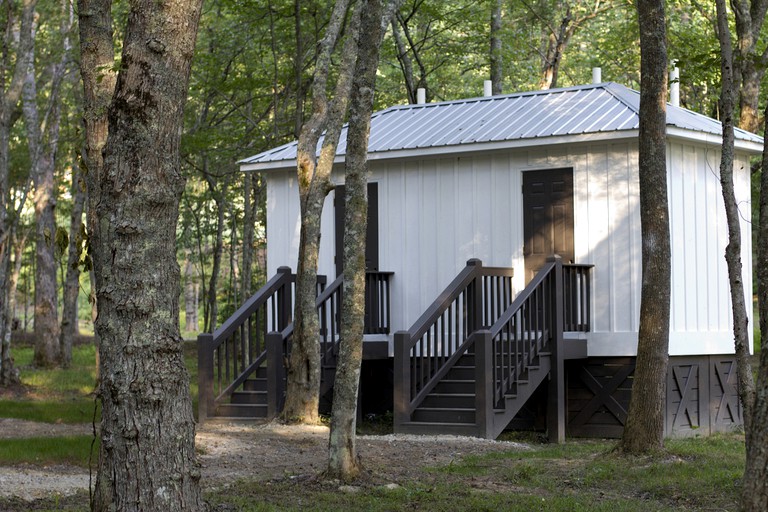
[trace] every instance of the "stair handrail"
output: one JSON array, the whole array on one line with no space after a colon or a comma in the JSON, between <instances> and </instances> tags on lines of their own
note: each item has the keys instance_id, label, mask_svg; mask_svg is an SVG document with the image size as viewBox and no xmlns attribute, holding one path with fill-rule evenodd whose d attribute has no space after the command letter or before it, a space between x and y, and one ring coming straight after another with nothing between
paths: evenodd
<instances>
[{"instance_id":1,"label":"stair handrail","mask_svg":"<svg viewBox=\"0 0 768 512\"><path fill-rule=\"evenodd\" d=\"M513 269L498 267L483 267L480 259L470 259L467 264L419 318L409 330L395 333L394 366L396 373L394 381L395 413L395 425L406 422L417 405L445 375L466 350L468 338L472 332L482 328L484 320L494 321L494 311L502 312L511 301ZM502 301L503 307L492 307L484 302ZM414 349L420 353L420 362L414 363ZM486 277L498 279L487 283L482 280ZM449 331L446 335L446 316ZM432 340L431 332L436 333Z\"/></svg>"},{"instance_id":2,"label":"stair handrail","mask_svg":"<svg viewBox=\"0 0 768 512\"><path fill-rule=\"evenodd\" d=\"M265 345L268 331L283 330L290 322L293 302L291 284L296 280L289 267L280 267L275 275L218 328L212 333L202 333L198 335L198 417L200 422L204 421L217 403L244 382L247 378L266 358L266 346L260 346L259 341ZM264 312L263 325L257 328L256 343L258 347L252 347L253 337L249 323L249 318L264 308ZM225 349L224 362L219 355L218 364L218 379L214 374L214 361L216 352L221 349L223 344ZM272 311L267 311L268 302L274 298ZM224 343L232 339L231 355L228 344ZM233 339L239 331L239 340ZM258 335L263 335L263 339L258 340ZM270 312L272 318L267 318ZM271 322L271 327L265 325Z\"/></svg>"},{"instance_id":3,"label":"stair handrail","mask_svg":"<svg viewBox=\"0 0 768 512\"><path fill-rule=\"evenodd\" d=\"M563 266L560 256L549 257L546 263L501 316L487 331L480 332L469 341L475 342L476 372L476 382L485 385L478 384L475 398L478 428L481 436L495 438L506 425L494 425L489 411L503 405L505 395L518 386L521 378L527 375L532 366L537 366L542 355L549 354L551 379L548 418L550 437L558 441L564 440L563 326L564 322L563 293Z\"/></svg>"}]
</instances>

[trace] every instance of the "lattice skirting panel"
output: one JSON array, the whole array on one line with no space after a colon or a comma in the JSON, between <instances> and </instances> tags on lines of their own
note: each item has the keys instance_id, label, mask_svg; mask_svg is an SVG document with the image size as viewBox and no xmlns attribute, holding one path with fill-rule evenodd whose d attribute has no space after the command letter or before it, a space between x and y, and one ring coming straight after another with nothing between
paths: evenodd
<instances>
[{"instance_id":1,"label":"lattice skirting panel","mask_svg":"<svg viewBox=\"0 0 768 512\"><path fill-rule=\"evenodd\" d=\"M682 356L670 357L667 381L667 397L665 405L665 435L672 437L694 436L732 430L742 425L742 412L737 393L736 364L734 355L714 355L710 356ZM579 437L621 437L629 406L635 362L634 357L619 358L592 358L585 360L568 362L566 369L567 377L567 435Z\"/></svg>"}]
</instances>

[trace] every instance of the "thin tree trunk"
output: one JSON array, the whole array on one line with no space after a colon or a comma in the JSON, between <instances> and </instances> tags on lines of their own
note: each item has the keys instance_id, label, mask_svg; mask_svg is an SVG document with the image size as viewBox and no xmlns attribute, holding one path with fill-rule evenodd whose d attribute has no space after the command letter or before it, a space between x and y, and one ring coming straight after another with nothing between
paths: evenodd
<instances>
[{"instance_id":1,"label":"thin tree trunk","mask_svg":"<svg viewBox=\"0 0 768 512\"><path fill-rule=\"evenodd\" d=\"M670 298L670 240L666 174L666 119L667 61L664 4L663 0L639 0L637 6L640 30L641 60L641 80L639 146L639 175L642 242L642 283L640 321L636 364L628 417L618 449L627 454L649 453L663 449L665 389L668 361Z\"/></svg>"},{"instance_id":2,"label":"thin tree trunk","mask_svg":"<svg viewBox=\"0 0 768 512\"><path fill-rule=\"evenodd\" d=\"M200 473L194 450L194 421L178 323L179 271L176 261L175 241L179 202L185 186L179 163L180 134L194 46L202 0L179 0L175 2L131 1L118 80L109 110L108 140L104 150L103 168L91 179L96 189L90 199L94 221L91 236L99 311L96 326L101 342L100 393L102 408L100 461L92 509L96 511L119 510L163 511L204 510L199 483ZM110 25L110 3L81 0L79 9L86 95L86 119L93 114L94 78L99 69L87 66L94 61L85 55L93 50L89 36Z\"/></svg>"},{"instance_id":3,"label":"thin tree trunk","mask_svg":"<svg viewBox=\"0 0 768 512\"><path fill-rule=\"evenodd\" d=\"M10 256L13 225L15 221L9 216L10 193L9 189L10 141L12 128L18 116L17 106L21 98L24 81L28 67L33 58L34 45L32 30L36 4L36 0L25 0L19 13L9 5L6 20L7 24L3 29L4 39L2 43L4 50L1 56L3 70L11 71L10 79L7 83L4 76L0 84L0 307L0 342L2 349L0 356L0 384L13 381L15 372L10 355L10 335L12 327L12 319L8 315ZM18 24L18 42L13 38Z\"/></svg>"},{"instance_id":4,"label":"thin tree trunk","mask_svg":"<svg viewBox=\"0 0 768 512\"><path fill-rule=\"evenodd\" d=\"M184 290L185 312L185 331L198 332L197 304L196 289L194 266L190 257L189 250L185 251L184 274Z\"/></svg>"},{"instance_id":5,"label":"thin tree trunk","mask_svg":"<svg viewBox=\"0 0 768 512\"><path fill-rule=\"evenodd\" d=\"M60 359L63 367L69 367L71 361L73 340L78 331L78 299L80 287L79 283L80 271L80 260L84 230L82 220L85 198L85 184L81 181L80 173L73 169L71 193L73 200L73 204L70 221L70 229L65 282L64 286L60 344Z\"/></svg>"},{"instance_id":6,"label":"thin tree trunk","mask_svg":"<svg viewBox=\"0 0 768 512\"><path fill-rule=\"evenodd\" d=\"M286 401L282 417L288 421L315 423L319 420L320 360L319 323L315 305L318 255L320 240L320 224L325 197L333 188L330 177L338 141L347 107L353 69L356 58L356 36L359 23L359 9L356 8L350 22L351 26L343 50L343 59L336 86L333 100L329 104L326 89L332 53L343 24L349 0L337 0L323 39L320 44L313 84L313 114L302 129L297 148L297 168L301 214L300 244L296 282L296 297L293 344L288 368ZM325 136L319 160L316 155L318 140L325 128Z\"/></svg>"},{"instance_id":7,"label":"thin tree trunk","mask_svg":"<svg viewBox=\"0 0 768 512\"><path fill-rule=\"evenodd\" d=\"M218 305L217 296L218 282L221 270L221 264L223 252L223 239L228 205L226 199L227 189L226 184L222 190L218 190L218 185L207 171L207 157L204 156L205 162L203 167L206 179L208 183L211 194L216 204L217 212L217 225L216 238L213 253L213 262L208 289L207 304L207 315L204 321L204 331L212 333L215 329L218 321Z\"/></svg>"},{"instance_id":8,"label":"thin tree trunk","mask_svg":"<svg viewBox=\"0 0 768 512\"><path fill-rule=\"evenodd\" d=\"M718 27L718 35L720 43L722 87L720 103L723 138L721 153L720 178L728 229L729 241L725 251L730 287L733 319L734 341L736 355L739 396L743 407L743 414L746 438L748 443L751 433L752 408L754 401L755 386L750 363L748 328L748 320L742 274L741 253L741 229L733 179L734 139L734 116L736 91L733 76L733 52L725 2L724 0L716 0Z\"/></svg>"},{"instance_id":9,"label":"thin tree trunk","mask_svg":"<svg viewBox=\"0 0 768 512\"><path fill-rule=\"evenodd\" d=\"M414 79L412 62L401 33L400 25L397 19L393 19L391 23L393 38L396 46L398 63L399 63L404 79L409 103L413 104L417 103L417 87Z\"/></svg>"},{"instance_id":10,"label":"thin tree trunk","mask_svg":"<svg viewBox=\"0 0 768 512\"><path fill-rule=\"evenodd\" d=\"M254 237L256 205L253 183L256 178L255 174L249 173L244 174L244 213L243 230L242 253L242 264L240 290L242 299L246 300L250 297L252 292Z\"/></svg>"},{"instance_id":11,"label":"thin tree trunk","mask_svg":"<svg viewBox=\"0 0 768 512\"><path fill-rule=\"evenodd\" d=\"M503 71L501 27L502 10L503 0L495 0L492 9L490 31L490 77L492 84L492 95L498 95L502 94Z\"/></svg>"},{"instance_id":12,"label":"thin tree trunk","mask_svg":"<svg viewBox=\"0 0 768 512\"><path fill-rule=\"evenodd\" d=\"M14 246L14 257L13 262L3 254L0 258L0 265L4 265L8 269L13 265L13 271L5 270L5 274L10 276L7 290L6 311L0 312L6 320L3 324L5 330L0 332L0 386L7 386L20 383L20 377L19 370L14 367L14 361L10 353L13 321L16 307L16 293L22 265L23 253L27 238L25 233L21 239L16 240ZM10 250L7 255L10 256Z\"/></svg>"},{"instance_id":13,"label":"thin tree trunk","mask_svg":"<svg viewBox=\"0 0 768 512\"><path fill-rule=\"evenodd\" d=\"M760 187L759 224L757 242L757 258L755 264L758 292L758 304L761 339L766 341L760 351L760 360L751 423L751 433L746 440L746 464L742 486L742 509L746 512L763 512L768 509L768 349L765 345L768 340L768 171L768 145L764 144L762 159L762 169ZM768 105L763 120L768 120Z\"/></svg>"}]
</instances>

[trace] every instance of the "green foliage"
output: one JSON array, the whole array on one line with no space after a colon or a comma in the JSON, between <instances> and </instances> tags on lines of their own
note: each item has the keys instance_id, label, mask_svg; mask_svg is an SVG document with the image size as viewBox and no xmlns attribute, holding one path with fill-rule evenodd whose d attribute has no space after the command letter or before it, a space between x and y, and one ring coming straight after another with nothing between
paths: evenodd
<instances>
[{"instance_id":1,"label":"green foliage","mask_svg":"<svg viewBox=\"0 0 768 512\"><path fill-rule=\"evenodd\" d=\"M82 399L87 401L89 396L94 390L97 378L95 365L96 357L96 349L93 344L73 346L73 358L70 368L66 369L43 370L32 368L32 361L34 351L32 347L12 347L12 354L17 365L21 370L22 383L32 388L35 393L39 392L50 399L57 398L65 400L71 400Z\"/></svg>"}]
</instances>

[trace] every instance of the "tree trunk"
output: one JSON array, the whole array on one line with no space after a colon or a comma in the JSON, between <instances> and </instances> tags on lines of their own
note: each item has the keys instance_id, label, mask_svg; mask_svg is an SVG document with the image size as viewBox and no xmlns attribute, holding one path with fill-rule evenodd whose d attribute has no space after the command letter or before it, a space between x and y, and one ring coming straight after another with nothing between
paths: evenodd
<instances>
[{"instance_id":1,"label":"tree trunk","mask_svg":"<svg viewBox=\"0 0 768 512\"><path fill-rule=\"evenodd\" d=\"M339 350L335 379L329 447L328 475L345 480L355 479L359 474L361 469L356 450L356 423L359 386L363 349L363 337L365 310L365 261L368 205L367 196L368 169L367 156L369 135L381 41L389 21L385 16L387 12L392 12L400 2L396 0L389 1L386 9L380 0L367 0L363 5L361 33L366 35L359 39L357 60L352 89L345 164L345 182L344 267L343 298Z\"/></svg>"},{"instance_id":2,"label":"tree trunk","mask_svg":"<svg viewBox=\"0 0 768 512\"><path fill-rule=\"evenodd\" d=\"M64 282L63 306L60 341L60 359L63 366L68 368L71 362L73 340L78 331L78 299L80 287L79 283L80 271L80 259L85 228L82 223L82 217L85 199L85 186L80 177L80 173L73 168L72 183L71 191L73 200L73 204L70 221L70 229L65 284Z\"/></svg>"},{"instance_id":3,"label":"tree trunk","mask_svg":"<svg viewBox=\"0 0 768 512\"><path fill-rule=\"evenodd\" d=\"M8 315L10 257L13 221L9 216L8 207L11 201L9 189L10 141L12 128L17 118L17 106L21 98L24 80L29 65L33 58L34 45L32 31L36 0L24 0L21 11L17 13L14 6L8 5L6 24L3 30L2 70L13 70L8 84L4 79L0 84L0 309L0 386L15 380L15 371L10 354L10 335L13 321ZM14 38L18 21L18 43Z\"/></svg>"},{"instance_id":4,"label":"tree trunk","mask_svg":"<svg viewBox=\"0 0 768 512\"><path fill-rule=\"evenodd\" d=\"M495 0L492 9L490 31L490 77L492 84L492 95L498 95L502 94L503 69L502 52L501 26L502 10L503 0Z\"/></svg>"},{"instance_id":5,"label":"tree trunk","mask_svg":"<svg viewBox=\"0 0 768 512\"><path fill-rule=\"evenodd\" d=\"M185 254L184 273L184 290L185 312L185 331L197 332L199 328L198 325L196 288L194 266L192 262L188 250Z\"/></svg>"},{"instance_id":6,"label":"tree trunk","mask_svg":"<svg viewBox=\"0 0 768 512\"><path fill-rule=\"evenodd\" d=\"M643 454L663 449L665 389L668 361L670 300L670 241L666 168L666 120L667 62L664 2L660 0L639 0L637 6L640 30L641 60L641 81L639 147L639 178L642 245L642 284L640 321L636 364L628 417L618 449L626 454Z\"/></svg>"},{"instance_id":7,"label":"tree trunk","mask_svg":"<svg viewBox=\"0 0 768 512\"><path fill-rule=\"evenodd\" d=\"M108 136L102 169L91 179L96 189L90 199L94 221L91 242L94 257L99 313L95 326L101 341L100 396L102 401L101 448L98 473L92 506L93 510L179 511L204 509L199 484L200 473L194 450L194 422L178 324L179 270L176 260L175 240L179 201L185 185L179 162L180 135L192 56L202 0L180 0L173 2L134 0L129 13L118 80L109 110ZM79 1L87 120L100 114L94 111L94 80L99 70L87 66L93 62L94 41L87 36L100 32L110 33L110 2Z\"/></svg>"},{"instance_id":8,"label":"tree trunk","mask_svg":"<svg viewBox=\"0 0 768 512\"><path fill-rule=\"evenodd\" d=\"M0 386L6 386L21 383L19 370L14 367L14 361L10 352L13 320L15 315L16 303L16 293L22 264L23 252L27 238L26 234L15 241L14 256L13 262L6 258L5 253L0 259L0 265L4 265L8 270L4 271L9 277L7 289L7 299L4 312L0 312L7 321L3 323L5 331L0 331ZM13 270L9 271L12 263Z\"/></svg>"},{"instance_id":9,"label":"tree trunk","mask_svg":"<svg viewBox=\"0 0 768 512\"><path fill-rule=\"evenodd\" d=\"M762 512L768 509L768 350L764 342L760 352L760 361L751 422L752 427L751 432L746 441L746 464L742 487L742 509L746 512ZM768 341L768 171L768 145L764 144L762 159L762 169L760 187L759 222L757 241L757 257L755 264L758 292L758 304L761 339ZM768 120L768 105L763 120Z\"/></svg>"},{"instance_id":10,"label":"tree trunk","mask_svg":"<svg viewBox=\"0 0 768 512\"><path fill-rule=\"evenodd\" d=\"M213 263L208 290L208 295L206 299L208 304L207 311L207 315L204 321L204 332L214 333L218 320L218 304L217 297L218 281L221 269L221 263L223 252L223 237L226 219L227 208L226 197L227 190L225 185L224 190L217 190L217 184L207 172L207 164L204 164L205 174L212 195L216 204L217 212L217 224L216 239L213 251Z\"/></svg>"},{"instance_id":11,"label":"tree trunk","mask_svg":"<svg viewBox=\"0 0 768 512\"><path fill-rule=\"evenodd\" d=\"M317 266L320 238L320 224L325 197L333 187L330 176L348 100L354 63L356 59L356 39L359 22L359 8L351 18L351 25L343 51L343 59L332 102L328 102L326 88L332 52L342 28L349 0L337 0L318 55L313 85L312 116L302 128L297 147L297 168L301 214L301 226L296 288L293 344L288 368L286 401L282 417L288 421L315 423L319 420L318 411L320 383L320 359L319 322L315 304L316 296ZM316 155L317 142L325 127L325 136L319 160Z\"/></svg>"},{"instance_id":12,"label":"tree trunk","mask_svg":"<svg viewBox=\"0 0 768 512\"><path fill-rule=\"evenodd\" d=\"M396 55L404 78L409 104L417 104L417 87L414 78L412 61L406 47L401 33L400 24L396 18L391 21L393 37L397 51Z\"/></svg>"},{"instance_id":13,"label":"tree trunk","mask_svg":"<svg viewBox=\"0 0 768 512\"><path fill-rule=\"evenodd\" d=\"M736 90L733 75L733 56L725 0L716 0L717 12L718 34L720 44L722 87L720 103L723 137L720 167L720 182L724 201L729 237L729 241L725 251L725 258L727 263L731 296L735 349L737 362L738 388L743 410L745 433L748 443L751 432L752 407L754 400L755 387L749 357L748 320L742 274L741 253L741 228L739 218L738 204L735 197L733 177L734 142L734 117Z\"/></svg>"},{"instance_id":14,"label":"tree trunk","mask_svg":"<svg viewBox=\"0 0 768 512\"><path fill-rule=\"evenodd\" d=\"M242 253L242 267L241 272L240 295L244 301L251 297L252 291L253 269L254 235L255 221L257 206L254 183L257 178L254 173L246 173L244 176L244 213L243 230Z\"/></svg>"}]
</instances>

